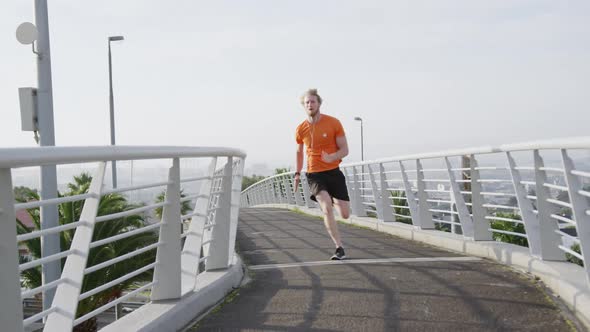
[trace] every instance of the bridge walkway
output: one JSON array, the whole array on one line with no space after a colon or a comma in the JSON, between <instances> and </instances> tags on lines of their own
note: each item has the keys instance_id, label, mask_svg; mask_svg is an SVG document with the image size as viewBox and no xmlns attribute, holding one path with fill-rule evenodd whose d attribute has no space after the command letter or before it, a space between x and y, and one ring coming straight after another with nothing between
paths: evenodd
<instances>
[{"instance_id":1,"label":"bridge walkway","mask_svg":"<svg viewBox=\"0 0 590 332\"><path fill-rule=\"evenodd\" d=\"M348 258L342 262L328 261L334 250L321 219L275 208L247 208L241 210L236 247L248 266L251 281L228 298L226 302L189 330L194 331L389 331L572 331L576 328L561 305L550 297L547 290L532 278L491 261L461 255L422 244L366 229L340 224L340 229Z\"/></svg>"}]
</instances>

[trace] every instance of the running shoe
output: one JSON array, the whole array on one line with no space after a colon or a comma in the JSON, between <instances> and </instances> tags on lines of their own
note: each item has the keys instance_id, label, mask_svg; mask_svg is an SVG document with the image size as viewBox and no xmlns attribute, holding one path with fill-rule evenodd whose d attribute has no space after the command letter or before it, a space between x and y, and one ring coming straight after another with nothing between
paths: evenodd
<instances>
[{"instance_id":1,"label":"running shoe","mask_svg":"<svg viewBox=\"0 0 590 332\"><path fill-rule=\"evenodd\" d=\"M346 256L343 248L342 247L338 247L335 252L335 253L331 258L331 260L342 260L346 258Z\"/></svg>"}]
</instances>

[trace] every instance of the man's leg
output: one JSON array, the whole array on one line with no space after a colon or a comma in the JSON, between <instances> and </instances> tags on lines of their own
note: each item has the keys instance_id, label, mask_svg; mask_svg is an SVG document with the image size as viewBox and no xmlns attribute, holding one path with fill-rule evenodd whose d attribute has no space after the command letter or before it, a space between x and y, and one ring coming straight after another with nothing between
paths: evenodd
<instances>
[{"instance_id":1,"label":"man's leg","mask_svg":"<svg viewBox=\"0 0 590 332\"><path fill-rule=\"evenodd\" d=\"M326 191L323 190L315 195L315 197L320 206L320 207L324 214L324 220L325 226L330 236L334 243L337 248L342 246L339 230L336 222L332 205L332 200L330 196Z\"/></svg>"},{"instance_id":2,"label":"man's leg","mask_svg":"<svg viewBox=\"0 0 590 332\"><path fill-rule=\"evenodd\" d=\"M350 203L349 201L334 199L334 205L336 208L340 216L345 219L348 219L350 215Z\"/></svg>"}]
</instances>

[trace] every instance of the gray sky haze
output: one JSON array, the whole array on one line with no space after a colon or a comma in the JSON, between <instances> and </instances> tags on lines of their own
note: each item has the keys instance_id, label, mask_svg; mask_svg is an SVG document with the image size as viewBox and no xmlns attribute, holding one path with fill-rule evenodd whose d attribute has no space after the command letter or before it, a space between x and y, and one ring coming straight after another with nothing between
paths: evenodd
<instances>
[{"instance_id":1,"label":"gray sky haze","mask_svg":"<svg viewBox=\"0 0 590 332\"><path fill-rule=\"evenodd\" d=\"M239 147L248 153L248 165L264 163L274 167L293 167L295 151L294 129L305 118L298 96L308 88L317 88L325 101L321 111L339 118L345 127L351 152L346 161L360 160L360 130L355 115L364 118L366 160L410 153L562 137L588 135L590 94L590 1L475 0L357 1L340 0L304 1L155 1L151 0L97 1L48 0L53 74L54 113L57 145L108 145L109 141L107 36L124 35L126 41L113 43L113 67L118 145L174 145ZM32 133L21 132L17 87L36 86L36 61L30 47L17 43L14 30L22 21L34 22L33 0L7 0L0 5L0 44L3 50L0 65L0 147L35 146Z\"/></svg>"}]
</instances>

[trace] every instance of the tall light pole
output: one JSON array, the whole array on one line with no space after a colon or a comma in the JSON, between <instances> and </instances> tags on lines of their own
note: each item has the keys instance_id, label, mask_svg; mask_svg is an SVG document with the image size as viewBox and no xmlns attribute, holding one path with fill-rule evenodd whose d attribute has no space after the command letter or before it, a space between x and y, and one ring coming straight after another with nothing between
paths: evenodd
<instances>
[{"instance_id":1,"label":"tall light pole","mask_svg":"<svg viewBox=\"0 0 590 332\"><path fill-rule=\"evenodd\" d=\"M35 0L35 20L36 26L26 21L17 28L17 40L23 44L32 44L32 50L37 56L37 89L27 98L31 104L36 104L30 112L36 115L36 121L30 118L31 123L27 126L23 126L23 130L29 130L38 131L40 135L38 142L41 147L55 146L55 140L53 109L50 46L48 20L47 0ZM57 197L56 165L42 165L41 169L40 184L40 199L49 200ZM42 258L61 252L59 234L41 235L41 254ZM58 211L56 205L48 205L40 207L41 230L58 226ZM45 285L60 278L61 272L61 266L60 259L52 262L43 263L41 271L42 284ZM55 289L48 289L43 291L43 309L46 310L50 308L54 297Z\"/></svg>"},{"instance_id":2,"label":"tall light pole","mask_svg":"<svg viewBox=\"0 0 590 332\"><path fill-rule=\"evenodd\" d=\"M110 127L111 145L114 146L115 144L115 131L114 108L113 86L112 83L112 70L111 47L111 42L124 40L124 36L109 36L108 39L108 52L109 74L109 87L110 91L109 95L110 113ZM112 184L113 188L117 188L117 181L116 162L114 159L112 162Z\"/></svg>"},{"instance_id":3,"label":"tall light pole","mask_svg":"<svg viewBox=\"0 0 590 332\"><path fill-rule=\"evenodd\" d=\"M364 161L364 151L363 132L363 121L361 117L355 117L354 120L360 122L361 134L361 161ZM361 168L361 181L362 183L360 187L361 187L361 192L364 185L364 165L362 165Z\"/></svg>"},{"instance_id":4,"label":"tall light pole","mask_svg":"<svg viewBox=\"0 0 590 332\"><path fill-rule=\"evenodd\" d=\"M354 120L360 122L361 134L361 161L364 161L364 150L363 133L363 121L361 117L355 117Z\"/></svg>"},{"instance_id":5,"label":"tall light pole","mask_svg":"<svg viewBox=\"0 0 590 332\"><path fill-rule=\"evenodd\" d=\"M50 53L47 0L35 0L35 13L36 25L38 30L37 51L38 90L37 94L38 110L38 125L40 136L40 146L55 146L55 140L52 89L52 81ZM41 166L41 199L45 200L57 197L57 178L55 165ZM41 206L41 228L45 229L58 226L58 214L57 205ZM41 238L42 246L42 258L61 252L59 234L46 235ZM59 260L42 265L42 273L43 285L58 279L61 274L61 262ZM54 298L55 289L44 291L43 298L43 309L49 309Z\"/></svg>"}]
</instances>

